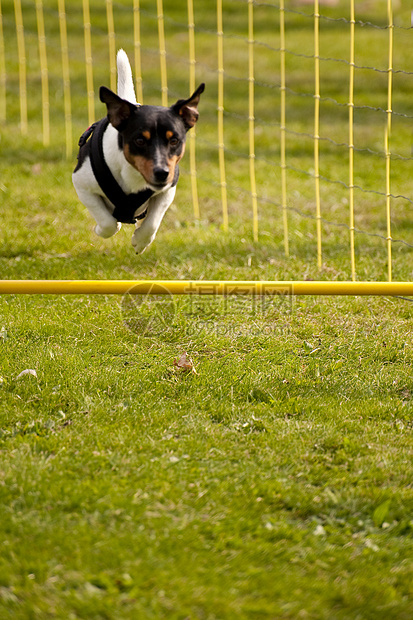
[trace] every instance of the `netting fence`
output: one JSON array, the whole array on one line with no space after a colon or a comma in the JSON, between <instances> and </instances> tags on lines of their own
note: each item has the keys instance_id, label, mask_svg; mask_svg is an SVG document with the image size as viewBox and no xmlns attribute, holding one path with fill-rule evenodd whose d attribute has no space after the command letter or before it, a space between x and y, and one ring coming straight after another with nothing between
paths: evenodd
<instances>
[{"instance_id":1,"label":"netting fence","mask_svg":"<svg viewBox=\"0 0 413 620\"><path fill-rule=\"evenodd\" d=\"M369 279L363 260L364 247L372 249L373 259L383 263L383 280L410 279L408 264L413 246L412 207L413 200L412 155L413 131L413 67L411 14L408 2L386 0L360 5L353 0L270 2L255 0L189 0L182 2L168 0L119 2L90 0L77 3L63 0L0 0L0 120L3 134L15 130L48 148L64 144L66 159L74 159L77 139L86 126L104 114L96 94L100 83L116 89L116 50L123 46L132 62L139 102L167 105L191 92L203 80L208 85L201 109L202 126L189 135L189 154L182 170L189 180L193 218L208 218L227 230L243 221L255 242L271 236L288 258L298 244L309 246L309 256L320 268L337 252L347 257L344 280Z\"/></svg>"}]
</instances>

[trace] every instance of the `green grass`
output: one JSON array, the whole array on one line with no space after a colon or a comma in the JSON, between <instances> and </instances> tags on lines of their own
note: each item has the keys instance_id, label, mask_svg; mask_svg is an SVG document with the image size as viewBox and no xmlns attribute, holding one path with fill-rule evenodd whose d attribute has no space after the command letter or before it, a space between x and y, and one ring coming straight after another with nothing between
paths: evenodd
<instances>
[{"instance_id":1,"label":"green grass","mask_svg":"<svg viewBox=\"0 0 413 620\"><path fill-rule=\"evenodd\" d=\"M412 303L388 298L276 298L269 300L201 298L147 299L88 296L1 296L0 309L0 617L13 620L240 619L410 620L412 616L413 538L412 456L413 384ZM18 82L12 5L2 3L8 75L8 123L1 127L0 205L2 216L0 267L3 278L228 279L349 279L350 269L348 230L336 224L348 223L347 191L341 185L322 182L323 231L323 268L317 270L313 178L292 169L311 171L313 142L303 136L288 135L290 258L284 256L280 203L279 156L279 91L257 85L257 179L259 191L260 239L253 243L247 155L246 83L232 78L226 81L226 128L230 231L222 231L217 168L216 129L215 17L208 2L196 4L198 76L208 84L202 103L197 148L201 221L193 221L187 159L175 200L152 247L139 258L132 253L130 226L108 241L95 237L90 217L71 188L72 162L65 162L55 4L45 2L54 100L52 146L42 148L39 89L30 87L29 136L19 136ZM182 30L187 5L165 1L167 37L171 99L187 93L186 39ZM71 42L74 130L79 135L87 124L80 8L67 1ZM356 235L358 279L386 279L387 272L385 240L372 235ZM143 5L145 70L144 91L148 102L159 103L159 73L153 5ZM386 235L384 197L357 191L357 228ZM358 27L358 64L365 66L387 66L382 31ZM382 151L383 117L369 109L356 114L357 145ZM358 185L383 192L383 159L367 152L356 153ZM93 10L96 85L109 82L104 11ZM312 54L312 20L288 12L288 49ZM288 127L301 133L312 133L312 98L288 95ZM347 182L346 149L321 141L322 175ZM347 59L348 41L339 22L322 22L322 55ZM323 68L324 94L340 102L347 100L347 68L329 61ZM322 128L324 137L346 142L346 110L323 101ZM289 86L298 92L312 93L312 62L289 55ZM256 38L277 48L278 13L267 7L256 7ZM371 82L361 78L357 90L360 104L386 106L382 76L368 74ZM256 51L257 80L278 84L278 54L263 46ZM409 201L393 200L393 237L413 242ZM228 37L225 60L228 74L245 78L245 42ZM228 35L246 32L246 5L228 2L224 22ZM391 179L400 195L411 196L410 161L394 160ZM410 247L393 244L394 278L412 279ZM116 4L117 43L131 53L130 10ZM394 119L394 152L407 157L410 151L409 118ZM29 66L37 67L35 23L29 3L24 3ZM396 67L412 71L404 31L395 31ZM413 111L406 83L395 91L395 108L409 116ZM357 19L385 23L385 2L379 2L372 17L367 2ZM174 363L186 350L197 373L180 371ZM402 26L409 7L402 1L394 20ZM341 16L344 4L337 9L322 8L324 15ZM154 315L157 319L142 337L141 326ZM34 369L37 375L18 375L25 369Z\"/></svg>"}]
</instances>

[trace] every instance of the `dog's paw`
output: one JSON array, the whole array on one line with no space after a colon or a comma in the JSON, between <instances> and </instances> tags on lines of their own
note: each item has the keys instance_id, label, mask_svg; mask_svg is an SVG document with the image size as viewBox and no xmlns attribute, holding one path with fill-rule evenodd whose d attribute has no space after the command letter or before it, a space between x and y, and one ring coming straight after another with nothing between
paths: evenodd
<instances>
[{"instance_id":1,"label":"dog's paw","mask_svg":"<svg viewBox=\"0 0 413 620\"><path fill-rule=\"evenodd\" d=\"M119 222L114 222L113 224L105 225L107 226L102 226L98 224L95 227L95 233L99 236L104 238L108 238L112 236L118 232L121 228L121 223Z\"/></svg>"},{"instance_id":2,"label":"dog's paw","mask_svg":"<svg viewBox=\"0 0 413 620\"><path fill-rule=\"evenodd\" d=\"M138 234L140 229L137 229L132 237L131 242L136 254L140 254L144 252L151 244L156 236L149 237L143 236Z\"/></svg>"}]
</instances>

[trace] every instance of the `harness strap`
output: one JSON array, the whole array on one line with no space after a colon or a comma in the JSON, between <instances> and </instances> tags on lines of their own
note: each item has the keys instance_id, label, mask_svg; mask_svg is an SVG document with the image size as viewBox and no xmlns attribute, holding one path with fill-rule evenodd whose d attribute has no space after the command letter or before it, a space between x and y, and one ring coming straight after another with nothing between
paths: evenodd
<instances>
[{"instance_id":1,"label":"harness strap","mask_svg":"<svg viewBox=\"0 0 413 620\"><path fill-rule=\"evenodd\" d=\"M136 193L126 194L119 185L110 170L104 158L103 147L103 135L109 123L108 117L96 122L84 132L79 141L79 146L82 147L90 137L90 159L93 172L100 187L108 199L114 204L115 208L112 215L118 222L127 223L135 223L137 219L143 219L146 215L146 210L137 216L135 216L136 210L149 200L154 193L153 189L147 188Z\"/></svg>"}]
</instances>

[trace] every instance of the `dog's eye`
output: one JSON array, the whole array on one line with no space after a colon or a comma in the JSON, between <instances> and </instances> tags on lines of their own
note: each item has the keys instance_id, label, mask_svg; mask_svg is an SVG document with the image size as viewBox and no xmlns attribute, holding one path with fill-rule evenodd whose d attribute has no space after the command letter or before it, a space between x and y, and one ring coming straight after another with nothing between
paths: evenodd
<instances>
[{"instance_id":1,"label":"dog's eye","mask_svg":"<svg viewBox=\"0 0 413 620\"><path fill-rule=\"evenodd\" d=\"M169 140L169 144L172 146L177 146L179 142L179 139L175 137L173 137Z\"/></svg>"},{"instance_id":2,"label":"dog's eye","mask_svg":"<svg viewBox=\"0 0 413 620\"><path fill-rule=\"evenodd\" d=\"M140 138L136 138L135 141L136 145L141 147L145 145L146 144L146 140L142 137L138 137Z\"/></svg>"}]
</instances>

